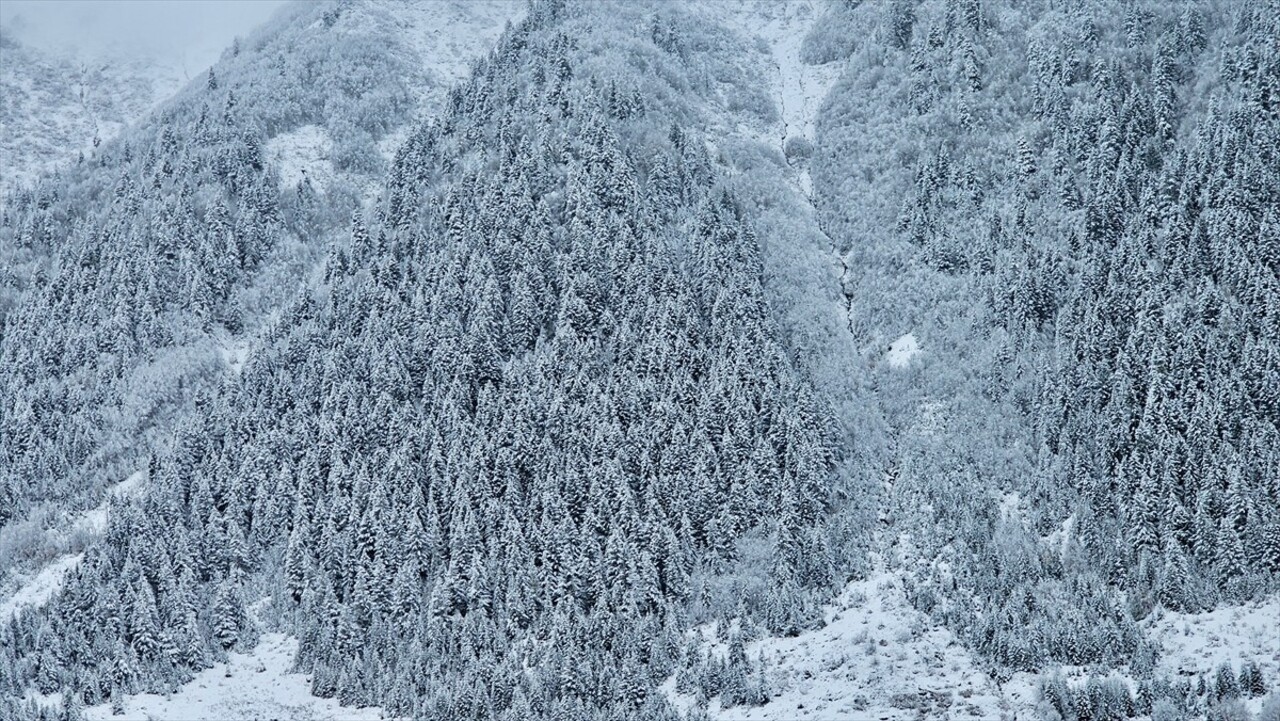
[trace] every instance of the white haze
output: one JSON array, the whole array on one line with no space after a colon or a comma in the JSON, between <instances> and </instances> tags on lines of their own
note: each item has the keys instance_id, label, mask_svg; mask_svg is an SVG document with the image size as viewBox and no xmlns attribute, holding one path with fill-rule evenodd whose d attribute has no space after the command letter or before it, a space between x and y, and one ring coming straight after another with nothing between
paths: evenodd
<instances>
[{"instance_id":1,"label":"white haze","mask_svg":"<svg viewBox=\"0 0 1280 721\"><path fill-rule=\"evenodd\" d=\"M280 8L286 0L6 0L0 4L0 29L27 44L51 51L86 56L121 55L135 57L150 57L167 65L182 68L189 78L213 64L235 37L246 35Z\"/></svg>"}]
</instances>

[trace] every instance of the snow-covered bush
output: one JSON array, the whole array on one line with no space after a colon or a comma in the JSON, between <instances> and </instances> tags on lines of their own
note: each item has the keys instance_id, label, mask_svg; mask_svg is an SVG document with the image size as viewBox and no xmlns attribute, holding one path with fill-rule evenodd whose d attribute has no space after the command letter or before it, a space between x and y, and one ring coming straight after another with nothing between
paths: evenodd
<instances>
[{"instance_id":1,"label":"snow-covered bush","mask_svg":"<svg viewBox=\"0 0 1280 721\"><path fill-rule=\"evenodd\" d=\"M800 160L807 160L813 155L814 147L811 141L804 137L799 135L793 135L786 140L784 147L784 151L785 155L789 161Z\"/></svg>"}]
</instances>

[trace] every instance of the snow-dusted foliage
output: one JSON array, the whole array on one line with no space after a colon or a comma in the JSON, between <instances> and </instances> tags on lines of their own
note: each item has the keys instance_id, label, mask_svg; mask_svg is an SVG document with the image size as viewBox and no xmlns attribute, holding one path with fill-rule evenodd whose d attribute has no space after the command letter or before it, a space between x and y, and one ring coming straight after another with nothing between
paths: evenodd
<instances>
[{"instance_id":1,"label":"snow-dusted foliage","mask_svg":"<svg viewBox=\"0 0 1280 721\"><path fill-rule=\"evenodd\" d=\"M457 53L501 32L503 10L518 16L520 5L492 1L453 9L435 2L420 11L419 27L432 18L451 20L477 38L469 44L383 34L390 9L380 2L291 7L265 28L232 47L209 73L124 137L102 145L94 158L17 196L0 223L0 318L6 341L0 349L0 426L0 547L8 524L41 511L44 502L83 508L92 506L104 487L135 469L151 446L165 444L176 415L189 408L197 388L219 382L220 356L279 309L309 276L331 239L345 234L347 221L387 162L377 143L408 125L415 113L437 109L460 60ZM276 151L306 132L321 138L329 176L312 184L294 157ZM0 575L6 570L25 553L0 560ZM294 181L282 192L277 190L280 177Z\"/></svg>"},{"instance_id":2,"label":"snow-dusted foliage","mask_svg":"<svg viewBox=\"0 0 1280 721\"><path fill-rule=\"evenodd\" d=\"M716 61L709 47L674 54L626 30L653 15L631 5L539 3L450 96L441 118L418 126L396 154L382 199L371 214L354 213L349 239L329 250L314 286L301 289L267 327L233 384L197 387L196 410L176 420L176 439L155 451L144 496L111 512L104 542L91 548L47 609L19 616L6 647L22 658L6 689L70 690L87 706L136 692L164 692L230 650L252 647L260 630L246 606L264 591L278 600L277 621L299 638L299 660L318 695L434 718L612 713L647 719L673 712L652 689L671 672L689 605L740 609L771 629L803 625L809 596L838 580L818 522L829 510L828 484L839 438L831 412L783 345L765 301L759 243L737 199L720 185L698 129L682 123L683 92L712 93L698 69ZM128 219L204 202L205 250L191 261L191 298L172 309L193 326L243 326L230 299L237 280L262 268L297 209L281 205L253 129L284 122L274 107L242 121L233 65L210 74L205 94L222 101L221 113L197 104L195 143L161 130L158 150L126 166L117 202ZM116 302L125 320L101 326L125 361L157 345L127 321L133 305ZM144 289L166 282L164 274L109 284ZM163 155L170 144L180 149L169 175ZM645 77L641 63L665 68L665 76ZM186 238L161 227L148 239ZM207 187L169 194L203 178ZM148 273L135 264L116 272Z\"/></svg>"},{"instance_id":3,"label":"snow-dusted foliage","mask_svg":"<svg viewBox=\"0 0 1280 721\"><path fill-rule=\"evenodd\" d=\"M389 715L424 719L993 718L1068 720L1238 718L1280 711L1280 645L1274 620L1280 562L1280 15L1272 0L930 0L390 2L355 0L292 5L147 119L85 160L17 195L0 221L0 717Z\"/></svg>"},{"instance_id":4,"label":"snow-dusted foliage","mask_svg":"<svg viewBox=\"0 0 1280 721\"><path fill-rule=\"evenodd\" d=\"M894 450L882 458L891 491L884 535L909 575L908 597L1005 672L1063 665L1127 666L1138 679L1158 678L1159 647L1139 623L1157 606L1192 612L1274 593L1280 562L1280 442L1276 392L1280 387L1278 171L1278 17L1274 3L1001 2L952 0L832 4L833 21L858 40L813 56L849 56L820 116L812 164L821 223L844 250L851 327L867 361L894 360L911 344L927 350L901 369L871 372ZM1203 713L1215 696L1159 692L1178 713ZM1020 500L1017 518L1000 510L1013 492ZM1151 713L1148 693L1136 712ZM1086 711L1056 708L1064 718Z\"/></svg>"}]
</instances>

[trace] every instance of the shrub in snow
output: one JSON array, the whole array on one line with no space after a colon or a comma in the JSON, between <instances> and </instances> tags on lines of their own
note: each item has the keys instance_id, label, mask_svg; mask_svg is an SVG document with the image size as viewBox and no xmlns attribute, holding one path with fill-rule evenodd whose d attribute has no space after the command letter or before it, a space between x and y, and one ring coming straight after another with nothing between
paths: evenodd
<instances>
[{"instance_id":1,"label":"shrub in snow","mask_svg":"<svg viewBox=\"0 0 1280 721\"><path fill-rule=\"evenodd\" d=\"M784 151L788 160L799 159L807 159L812 156L814 149L813 144L807 139L802 136L792 136L786 140L784 147Z\"/></svg>"}]
</instances>

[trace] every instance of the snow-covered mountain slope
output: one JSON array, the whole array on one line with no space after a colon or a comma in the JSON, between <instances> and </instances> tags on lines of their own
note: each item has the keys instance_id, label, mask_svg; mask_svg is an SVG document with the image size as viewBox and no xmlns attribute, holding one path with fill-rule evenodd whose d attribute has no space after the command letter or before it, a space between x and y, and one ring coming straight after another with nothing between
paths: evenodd
<instances>
[{"instance_id":1,"label":"snow-covered mountain slope","mask_svg":"<svg viewBox=\"0 0 1280 721\"><path fill-rule=\"evenodd\" d=\"M811 714L813 718L914 718L930 714L964 718L966 710L975 718L1040 718L1039 685L1058 671L1082 688L1090 674L1106 675L1103 669L1048 665L1041 673L1019 673L1003 685L979 669L990 668L989 661L958 644L962 642L933 619L913 609L899 593L899 603L893 603L893 584L885 583L879 602L893 607L899 626L921 629L925 639L944 638L943 649L921 650L907 643L901 651L905 657L954 654L968 662L951 665L972 670L992 692L989 704L931 706L934 691L954 694L967 685L940 669L911 670L892 677L892 683L907 686L899 691L885 685L860 698L868 683L847 672L835 657L825 669L822 648L845 648L850 641L839 622L795 638L769 638L747 644L747 656L753 660L761 655L760 666L770 692L776 695L761 707L738 705L723 709L715 698L707 709L714 718L792 719ZM858 350L843 356L847 365L860 355L874 371L863 377L861 368L843 378L833 373L828 391L869 382L860 392L864 395L889 391L878 403L885 403L890 413L907 419L895 421L909 431L910 442L939 446L940 431L953 422L947 415L971 415L948 413L945 400L955 391L936 387L952 382L934 373L922 384L917 368L937 362L921 349L928 336L911 329L922 320L937 322L931 316L947 317L953 313L942 291L953 279L923 283L915 279L915 270L896 267L883 252L874 271L863 266L854 277L846 273L854 255L843 258L839 264L846 272L840 281L860 283L858 298L871 301L860 307L848 307L850 321L856 320ZM836 4L816 3L707 3L699 5L710 16L756 40L760 55L776 65L772 89L780 121L725 127L725 136L739 133L779 147L792 167L791 181L814 201L806 159L811 156L835 157L839 150L823 147L824 137L813 138L813 130L824 101L845 68L845 60L819 64L806 63L805 38ZM1230 606L1227 617L1241 617L1229 632L1199 634L1196 629L1215 625L1214 613L1197 614L1186 646L1215 648L1192 666L1201 676L1212 676L1222 654L1234 654L1233 673L1247 660L1255 660L1269 678L1275 676L1274 661L1280 642L1273 628L1256 626L1271 610L1269 601L1255 607ZM1184 648L1157 625L1147 629L1162 654L1158 672L1177 675L1174 669L1188 662ZM861 257L874 256L879 247L871 234L856 248ZM893 155L882 143L867 163L892 163ZM947 429L947 434L990 434L994 429L971 426ZM860 12L875 19L888 4L860 4ZM778 266L771 267L771 281L776 287L788 277ZM958 303L973 307L973 288L965 288ZM808 301L820 298L812 282L791 286L807 288ZM807 141L793 154L784 139L792 137ZM996 458L1006 442L992 439L987 443ZM857 60L875 67L878 62L873 50ZM877 293L877 288L902 285L906 291ZM936 28L929 36L931 46L942 44ZM1247 701L1255 712L1262 707L1262 697ZM840 129L840 121L827 118L828 130ZM846 93L840 102L856 106L859 102ZM899 310L868 312L870 304ZM870 233L883 233L892 223L875 226ZM1124 676L1132 689L1138 689L1137 677ZM863 169L855 165L846 171L855 178ZM848 20L840 16L834 27L847 26ZM677 696L686 709L693 699ZM811 203L807 207L794 214L802 217L811 210ZM893 514L885 514L881 522L893 523ZM870 30L858 40L874 40ZM942 13L930 18L940 27ZM866 71L874 84L877 70ZM806 265L792 264L791 277L795 279L795 269ZM1058 517L1058 525L1071 530L1070 518L1064 526ZM916 317L899 312L910 307ZM864 408L858 412L864 417L873 416ZM854 42L855 47L867 47L870 43ZM895 578L897 571L887 571L887 578ZM856 581L848 588L859 588L863 582ZM828 195L827 203L842 202ZM842 607L839 601L827 615ZM796 244L785 251L795 254ZM855 441L869 444L866 436ZM780 202L777 193L769 201ZM841 7L859 7L856 2ZM849 251L846 244L838 255ZM850 182L846 176L836 182ZM919 503L913 497L906 504Z\"/></svg>"},{"instance_id":2,"label":"snow-covered mountain slope","mask_svg":"<svg viewBox=\"0 0 1280 721\"><path fill-rule=\"evenodd\" d=\"M845 269L830 237L823 231L813 202L809 166L811 156L818 151L814 129L823 102L843 67L842 63L808 64L800 57L804 39L824 18L829 6L824 0L777 2L766 0L699 0L688 5L691 13L730 33L722 54L746 79L735 84L725 83L731 94L708 118L717 138L717 157L731 178L736 191L746 199L760 233L768 286L774 295L773 304L797 346L803 348L810 366L843 416L855 393L847 366L856 353L847 330L847 305L842 288Z\"/></svg>"},{"instance_id":3,"label":"snow-covered mountain slope","mask_svg":"<svg viewBox=\"0 0 1280 721\"><path fill-rule=\"evenodd\" d=\"M435 112L448 89L469 75L472 64L492 48L499 35L508 24L518 22L526 11L527 3L522 0L406 0L390 3L377 0L367 0L358 7L348 6L334 28L354 33L365 33L384 39L395 47L394 52L404 55L415 75L411 85L419 113Z\"/></svg>"},{"instance_id":4,"label":"snow-covered mountain slope","mask_svg":"<svg viewBox=\"0 0 1280 721\"><path fill-rule=\"evenodd\" d=\"M378 61L396 70L357 90L375 96L394 86L409 106L399 108L376 143L346 149L343 169L335 169L332 157L335 134L341 142L350 125L331 130L344 119L337 108L314 115L316 121L270 135L264 145L264 160L288 196L304 176L321 195L335 189L367 196L380 185L383 169L416 121L431 117L441 106L447 89L467 74L471 63L488 51L506 24L521 17L526 3L515 0L384 2L369 1L321 7L291 7L265 29L245 42L243 52L229 50L211 75L217 83L201 82L183 92L187 102L204 94L215 95L214 83L237 92L240 111L272 117L275 95L253 93L259 66L292 57L343 58L338 48L355 46L377 54ZM108 149L115 135L143 116L178 87L181 80L173 69L139 59L117 58L88 66L19 44L6 36L0 66L0 147L3 166L0 191L29 184L46 173L65 167L81 147L90 160L96 151L95 136ZM132 483L123 483L104 492L102 504L79 515L39 506L32 511L40 518L16 521L0 530L0 543L13 552L0 569L4 617L24 606L42 604L83 556L79 549L104 529L107 502ZM248 359L252 332L233 334L219 323L196 345L234 375ZM279 267L265 267L263 286L280 285L279 275L296 273L285 287L310 273L310 266L285 256L278 259ZM329 233L345 234L349 208L338 212L335 224L309 227L317 236L292 238L293 243L323 248ZM270 315L273 302L250 289L254 304ZM335 82L333 74L315 79L317 85ZM257 55L250 48L265 41L266 52ZM50 558L41 565L28 565L27 558Z\"/></svg>"},{"instance_id":5,"label":"snow-covered mountain slope","mask_svg":"<svg viewBox=\"0 0 1280 721\"><path fill-rule=\"evenodd\" d=\"M92 159L99 144L113 139L119 132L173 93L185 80L181 69L152 58L134 57L119 53L110 55L66 56L25 45L7 34L0 34L0 201L19 188L30 186L39 176L68 166L83 158Z\"/></svg>"},{"instance_id":6,"label":"snow-covered mountain slope","mask_svg":"<svg viewBox=\"0 0 1280 721\"><path fill-rule=\"evenodd\" d=\"M252 173L274 176L281 191L279 200L293 219L270 233L271 255L255 259L252 273L236 272L225 290L238 309L230 322L183 324L180 358L159 368L198 385L211 367L242 368L254 331L275 314L300 284L312 280L317 255L348 232L352 211L370 202L383 179L388 162L414 123L440 110L446 92L493 43L508 21L520 18L526 5L516 1L390 3L369 1L289 5L262 28L235 44L200 82L190 84L147 121L100 148L112 169L131 162L135 148L151 147L162 134L170 151L167 174L181 162L172 145L174 139L189 141L200 116L236 121L255 158L243 158ZM13 242L0 243L0 313L21 307L31 279L55 264L68 228L14 219ZM89 162L66 169L70 188L102 187L114 171ZM83 485L94 496L106 487L112 474L86 472L60 474L59 485ZM305 175L316 197L302 202L295 190ZM110 422L93 421L93 435L115 436ZM154 400L161 389L139 378L138 389ZM41 108L23 106L23 122L43 117ZM132 440L116 439L126 453L142 451ZM39 498L28 478L17 493ZM172 298L157 298L152 306L163 307Z\"/></svg>"},{"instance_id":7,"label":"snow-covered mountain slope","mask_svg":"<svg viewBox=\"0 0 1280 721\"><path fill-rule=\"evenodd\" d=\"M7 619L24 608L43 605L55 593L61 588L66 573L76 567L83 559L83 553L74 553L58 557L29 576L20 576L11 580L11 590L6 593L0 593L0 619Z\"/></svg>"},{"instance_id":8,"label":"snow-covered mountain slope","mask_svg":"<svg viewBox=\"0 0 1280 721\"><path fill-rule=\"evenodd\" d=\"M787 2L774 2L770 0L706 0L697 5L702 11L751 39L764 54L772 69L768 74L770 93L776 105L781 125L777 140L779 148L796 167L796 181L805 196L812 196L812 183L806 162L815 138L816 120L822 104L843 69L842 63L809 64L802 59L802 48L805 37L826 12L827 3L822 0L791 0Z\"/></svg>"},{"instance_id":9,"label":"snow-covered mountain slope","mask_svg":"<svg viewBox=\"0 0 1280 721\"><path fill-rule=\"evenodd\" d=\"M127 694L114 704L109 702L79 709L85 721L226 721L230 719L272 719L276 721L381 721L394 718L380 708L343 706L337 700L311 695L311 675L294 671L298 641L281 633L267 633L247 652L230 652L226 660L215 663L169 694ZM65 700L58 694L40 694L32 692L26 698L27 702L49 709L62 709Z\"/></svg>"},{"instance_id":10,"label":"snow-covered mountain slope","mask_svg":"<svg viewBox=\"0 0 1280 721\"><path fill-rule=\"evenodd\" d=\"M671 397L680 416L642 411L625 432L634 439L651 439L655 454L672 442L685 443L691 432L723 443L725 428L710 416L712 407L730 403L744 423L733 422L734 447L762 449L756 454L762 468L771 463L769 445L785 445L784 465L806 464L792 475L816 481L831 461L817 448L834 432L821 421L826 412L815 397L806 374L795 370L764 299L756 240L735 200L717 187L718 175L707 159L702 127L687 119L702 110L719 114L717 88L700 69L708 65L722 70L730 61L700 47L685 56L657 46L646 33L632 34L644 26L653 7L669 7L661 2L637 10L630 2L606 6L579 2L570 11L549 2L531 26L507 36L501 50L480 67L483 74L462 86L446 118L438 126L417 128L390 178L384 210L388 217L366 227L358 215L354 223L343 219L350 242L336 243L322 264L323 276L314 289L304 287L288 300L262 336L266 349L251 351L238 378L227 373L226 382L169 448L158 449L165 459L214 443L218 446L190 458L200 466L180 471L167 460L156 461L162 468L141 501L115 521L110 546L127 543L130 527L196 523L186 537L207 538L206 523L224 527L237 548L244 528L246 549L255 555L252 571L274 586L285 578L271 569L282 560L280 554L263 550L286 540L290 510L273 507L294 492L285 488L244 487L262 502L218 509L235 494L224 493L223 484L254 466L253 478L274 479L319 491L318 501L326 507L341 495L278 465L294 454L280 446L264 446L270 437L286 441L309 455L320 445L295 433L338 432L340 445L354 427L315 416L347 405L325 401L313 406L308 396L338 392L347 397L389 402L393 395L409 401L425 392L442 397L453 392L472 394L472 385L503 383L503 393L535 394L528 403L520 401L510 407L559 407L560 380L526 381L521 372L539 376L563 366L619 377L607 384L609 397L632 384L631 364L668 356L690 358L697 366L653 370L654 394L638 400L647 405ZM208 185L189 193L196 217L220 232L194 241L207 244L209 265L219 278L233 277L237 287L212 302L212 318L236 320L241 333L259 319L235 304L247 270L257 273L283 272L273 255L280 247L248 247L253 263L226 264L227 248L239 255L239 233L225 231L243 226L265 232L248 236L301 244L337 235L332 225L323 222L319 233L300 232L315 199L306 193L283 192L279 216L270 202L279 189L268 160L265 171L250 129L261 127L268 139L309 126L322 127L329 136L334 167L369 156L343 154L380 142L395 128L383 120L393 112L403 113L413 90L389 82L385 94L371 93L357 97L320 95L304 85L301 89L261 71L257 63L267 54L267 66L308 67L299 57L326 49L341 55L322 67L334 76L327 79L341 90L349 72L366 71L381 59L369 33L356 40L351 33L329 38L362 6L350 3L337 14L317 17L314 23L284 28L257 46L251 39L238 57L216 68L206 89L194 88L174 102L175 126L203 129L194 139L144 138L162 154L170 146L185 147L200 160L216 151L208 174L191 174ZM320 584L340 588L317 574L330 572L321 564L296 565L301 544L310 542L310 535L302 536L297 516L289 573L309 588L283 589L274 596L287 599L291 610L306 601L305 611L290 614L287 625L300 630L303 661L315 670L320 689L349 700L365 700L380 690L379 668L392 669L373 654L394 654L405 660L398 673L396 709L420 707L425 717L453 717L445 711L432 715L432 710L458 704L459 689L481 689L482 675L509 678L521 684L516 697L502 697L493 703L518 704L522 695L546 696L546 682L561 685L559 670L566 645L575 637L556 631L554 638L542 633L548 623L565 624L573 634L593 621L574 613L553 619L549 611L558 603L578 603L559 597L559 585L516 591L494 564L493 614L482 613L479 594L455 614L447 597L427 591L443 567L424 554L422 574L404 565L396 573L411 609L378 617L400 625L386 643L369 641L366 672L356 670L350 643L365 644L350 634L373 633L373 627L354 617L343 623L342 636L317 644L309 626L332 616L315 612L315 603L354 603L354 595L324 596ZM432 341L429 329L450 327L440 313L453 317L483 292L487 308L505 315L505 304L496 302L509 286L520 297L529 290L529 322L516 326L512 339L462 350L483 360L458 383L445 384L443 374L461 368L445 360L446 345ZM198 593L201 604L217 596L216 613L195 618L182 633L188 644L210 646L217 654L240 643L238 602L252 603L261 590L255 577L245 581L232 560L214 552L208 568L197 577L187 573L178 581ZM605 590L606 577L596 570L603 551L600 538L586 536L574 518L565 525L512 495L502 502L511 504L509 516L528 529L509 544L498 540L499 531L484 510L486 544L476 546L475 553L489 553L482 546L517 548L545 535L543 526L552 522L581 542L585 554L582 578L595 597L623 592L621 582ZM371 388L346 389L348 383L382 382L381 373L349 372L343 359L332 388L312 382L330 374L318 365L301 372L287 346L316 348L303 352L308 363L326 363L332 347L321 338L347 339L374 352L357 354L382 368L384 354L393 353L411 372L389 380L399 389L387 396ZM168 558L186 557L192 549L152 554L153 543L136 543L119 554L88 555L73 585L132 583L127 594L133 607L145 605L147 579L105 570L118 561L147 552L148 558L129 567L168 565ZM455 620L467 612L480 633L508 640L476 648L481 657L434 650L444 636L434 638L433 617L450 626L443 633L452 638ZM593 249L581 271L574 271L572 256L591 245L575 241L592 228L616 227L618 231L635 234L635 249L624 257L602 244L600 258ZM475 219L473 227L459 228L466 246L476 245L470 272L461 273L464 256L452 254L439 215L428 211L454 201L463 204L450 217ZM563 447L557 439L547 452L529 454L531 461L548 464L533 471L558 485L547 492L531 489L533 496L547 495L548 501L587 491L587 479L554 477L546 474ZM133 173L157 173L154 183L137 186L138 202L160 205L176 195L163 190L185 179L166 178L162 161L143 166L136 153L127 168ZM507 195L507 189L488 180L491 162L528 176L529 203L521 205ZM369 438L374 442L401 445L400 436L421 437L421 429L439 425L435 419L404 417L404 423ZM406 494L407 481L396 475L376 474L378 487L387 489L385 497L434 504L435 492ZM681 568L676 554L654 548L648 558L664 558L667 591L647 591L671 596L678 603ZM690 544L689 557L703 552L692 548L692 541L641 533L646 524L637 523L615 533L637 536L627 545ZM655 486L635 508L660 525L658 499L671 493L648 476L636 480ZM441 277L464 277L458 308L434 301ZM174 511L188 502L178 496L216 499L208 509L179 513L164 522L150 510L153 503ZM641 689L643 668L629 659L640 657L640 646L618 644L612 666L625 664ZM740 353L715 346L723 340L770 357L758 368L724 362ZM507 605L537 599L528 621L538 627L504 623ZM390 552L392 535L404 537L402 524L387 511L379 525L380 547ZM605 111L600 104L601 90L614 82L633 93L622 104ZM621 487L590 494L597 519L615 514L605 509L621 497ZM731 539L746 525L765 521L759 510L749 509L750 519L717 523L715 532ZM595 335L637 360L633 362L584 351ZM638 183L650 182L672 202L667 212L647 204ZM67 615L56 602L47 613L92 634L100 632L87 617ZM712 310L721 316L718 335L702 339L671 324L707 327ZM687 387L706 397L703 410L695 412L694 399L665 390L687 376ZM670 69L667 77L653 78L628 65L636 57ZM476 443L455 443L457 449L487 447L495 433L486 427L476 427ZM575 282L589 283L580 290L604 311L612 304L619 312L601 312L598 320L573 289ZM651 163L663 163L673 174L667 184L644 176ZM454 491L444 491L443 480L431 475L422 479L448 503L455 504ZM386 321L367 322L371 309L362 298L372 292L388 304L373 313ZM164 590L155 602L171 618L177 594ZM614 261L631 268L621 276L608 275L604 253L614 253ZM439 673L421 673L415 666L429 655L440 660ZM249 435L208 433L225 422L250 430ZM708 499L719 479L704 471L697 479ZM657 619L656 601L638 596L637 609ZM658 641L645 624L631 632L644 645ZM618 703L612 695L566 702L597 705ZM547 243L528 243L529 226L544 230ZM563 199L573 199L584 194L569 223ZM427 413L463 407L450 400L447 405L416 406ZM145 640L138 660L149 665L157 659ZM487 218L499 219L506 228L499 238L489 231ZM480 312L469 312L467 326L478 333L482 324ZM507 249L517 248L536 256L513 263ZM315 44L309 48L289 41L313 31ZM760 491L762 498L797 496L797 490L780 489L778 493ZM384 292L370 281L394 284L412 292ZM654 296L665 284L686 301ZM555 462L555 468L586 471L579 461ZM795 508L806 508L817 502L816 494L796 499ZM148 671L138 682L155 689L159 677ZM229 468L226 474L203 467L217 458ZM58 685L47 676L31 680L42 690ZM537 286L528 286L520 274L537 269ZM322 508L295 505L298 514L329 513ZM575 433L592 431L593 420L565 430ZM298 402L290 412L274 406L288 397ZM138 263L104 261L126 273ZM687 266L686 250L698 256L699 270ZM57 621L62 639L80 634ZM597 603L597 613L608 613L620 603ZM351 456L351 463L373 462L374 455ZM501 418L482 407L476 420ZM682 97L692 76L698 83L690 97ZM360 498L375 486L362 484L353 487ZM433 523L426 509L407 512ZM507 327L505 318L495 317L491 330ZM392 318L421 317L409 327ZM483 405L491 402L487 390L474 397ZM261 413L248 408L272 397ZM335 479L344 473L326 457ZM700 509L694 515L700 527L708 523ZM622 342L623 336L637 332L636 343ZM618 465L620 472L634 474L643 471ZM199 264L191 262L192 275L205 271ZM776 484L776 472L758 476ZM275 374L291 367L292 380ZM194 559L209 559L203 545ZM196 314L190 324L204 334ZM676 344L684 350L667 352L666 344ZM713 38L720 28L708 28L705 37ZM556 576L572 569L543 570ZM274 224L280 216L296 225ZM157 264L176 263L168 257L157 259ZM728 393L724 399L711 399L723 389ZM629 105L631 96L649 100ZM380 74L395 65L375 66ZM193 494L178 490L193 483ZM432 309L408 304L431 302ZM286 92L300 93L297 104ZM618 40L635 46L618 49ZM62 643L46 633L49 644ZM245 524L252 516L257 531ZM72 587L60 599L79 592ZM420 602L434 597L429 609ZM527 208L530 216L512 215ZM528 675L511 671L529 667ZM296 196L299 205L284 205ZM730 332L741 322L749 327ZM35 638L23 635L24 646ZM409 533L409 541L425 535ZM778 431L766 436L766 426ZM524 313L525 301L515 304ZM456 523L453 538L460 539Z\"/></svg>"},{"instance_id":11,"label":"snow-covered mountain slope","mask_svg":"<svg viewBox=\"0 0 1280 721\"><path fill-rule=\"evenodd\" d=\"M356 40L375 39L382 53L395 64L410 110L395 115L375 145L362 150L376 153L365 162L345 169L341 161L335 166L334 130L321 123L308 123L271 136L265 147L267 161L276 171L282 188L291 190L305 178L317 192L326 193L337 178L358 189L367 198L381 185L382 173L415 122L432 116L441 106L448 89L468 74L472 62L487 52L507 24L519 20L528 5L521 0L406 0L395 2L366 0L341 5L327 31ZM314 22L322 24L330 21L322 17Z\"/></svg>"},{"instance_id":12,"label":"snow-covered mountain slope","mask_svg":"<svg viewBox=\"0 0 1280 721\"><path fill-rule=\"evenodd\" d=\"M1193 22L1164 17L1169 36L1148 44L1141 32L1163 9L1100 29L1019 1L933 0L881 2L542 2L464 77L523 4L356 1L293 6L93 163L71 170L0 233L47 255L0 342L0 504L0 533L82 531L91 546L37 554L10 579L0 610L30 609L2 632L0 716L11 698L71 688L93 705L88 715L359 717L309 693L425 718L828 719L1193 717L1262 709L1260 685L1276 686L1276 455L1270 325L1256 323L1234 355L1215 357L1212 397L1181 374L1235 339L1225 331L1179 363L1181 326L1160 290L1133 308L1127 291L1157 281L1133 262L1179 232L1144 210L1150 233L1123 241L1104 221L1127 201L1082 208L1115 189L1099 181L1082 198L1072 178L1125 176L1172 208L1196 183L1144 177L1178 140L1154 122L1204 65L1241 78L1245 102L1267 107L1265 17L1231 18L1258 43L1247 54L1198 60ZM1243 325L1271 315L1275 245L1231 246L1276 220L1254 200L1224 217L1248 230L1145 266L1192 274L1200 290L1181 311L1213 325L1226 306ZM1252 179L1210 205L1271 187L1257 164L1243 163L1214 188ZM1166 456L1196 445L1195 462L1106 465L1120 454L1148 454L1159 437ZM1093 95L1070 127L1039 127L1045 106ZM1092 403L1079 388L1104 389L1116 406L1064 430L1060 421ZM91 507L144 458L155 478L130 477L119 508ZM1110 445L1068 456L1065 447L1115 422ZM1272 151L1238 115L1237 155ZM1022 54L1043 55L1066 27L1062 58L1033 58L1043 77L1027 79ZM1114 322L1108 345L1057 352ZM1084 47L1115 63L1085 70L1069 62ZM1106 296L1071 295L1133 274ZM1066 373L1087 356L1100 364L1083 379ZM1056 712L1039 690L1062 687ZM1172 163L1212 166L1208 154Z\"/></svg>"},{"instance_id":13,"label":"snow-covered mountain slope","mask_svg":"<svg viewBox=\"0 0 1280 721\"><path fill-rule=\"evenodd\" d=\"M323 250L332 237L348 233L352 194L365 203L381 183L383 171L414 123L432 117L442 106L446 90L467 74L471 63L488 51L508 21L521 17L524 2L363 2L293 7L234 52L229 51L205 81L191 85L165 107L165 132L188 141L189 126L172 119L201 104L264 119L263 172L277 176L285 203L289 203L304 172L319 197L308 226L285 229L277 253L260 264L257 277L245 276L235 282L247 299L233 333L222 321L201 330L188 323L187 352L208 357L197 374L171 366L189 387L222 383L212 368L225 368L231 383L251 358L257 328L278 316L280 295L272 286L291 289L311 276L310 247ZM362 712L311 696L308 680L301 675L282 675L292 664L297 643L279 635L269 635L248 655L232 654L230 661L205 671L171 698L135 694L126 702L126 713L142 717L217 718L239 717L314 718L379 718L377 709ZM103 503L82 514L60 512L68 502L34 504L31 517L11 519L0 528L0 548L23 550L22 559L7 554L0 572L0 607L5 623L14 612L39 608L63 588L65 576L84 561L83 545L99 542L107 520L109 499L143 490L148 481L135 474L124 484L102 491ZM303 58L315 85L302 88L301 104L317 110L295 122L285 118L277 105L283 93L300 90L293 79L262 88L263 68L268 63L286 64ZM104 444L123 448L122 455L136 457L165 442L161 433L115 438ZM349 101L356 96L374 113L387 95L395 95L394 111L353 129ZM146 119L120 141L138 147L154 141L158 123ZM375 82L344 85L346 69L388 68ZM172 402L172 389L146 383L144 394L163 404ZM104 136L102 148L118 163L121 145ZM93 182L94 167L78 167L72 182ZM6 107L26 119L41 117L39 109ZM98 419L88 421L99 435L115 433ZM171 429L184 414L180 411L157 427ZM108 706L88 709L89 718L112 713ZM238 677L244 668L242 681L221 680L226 671ZM86 482L78 494L97 491ZM26 560L50 558L38 566Z\"/></svg>"}]
</instances>

